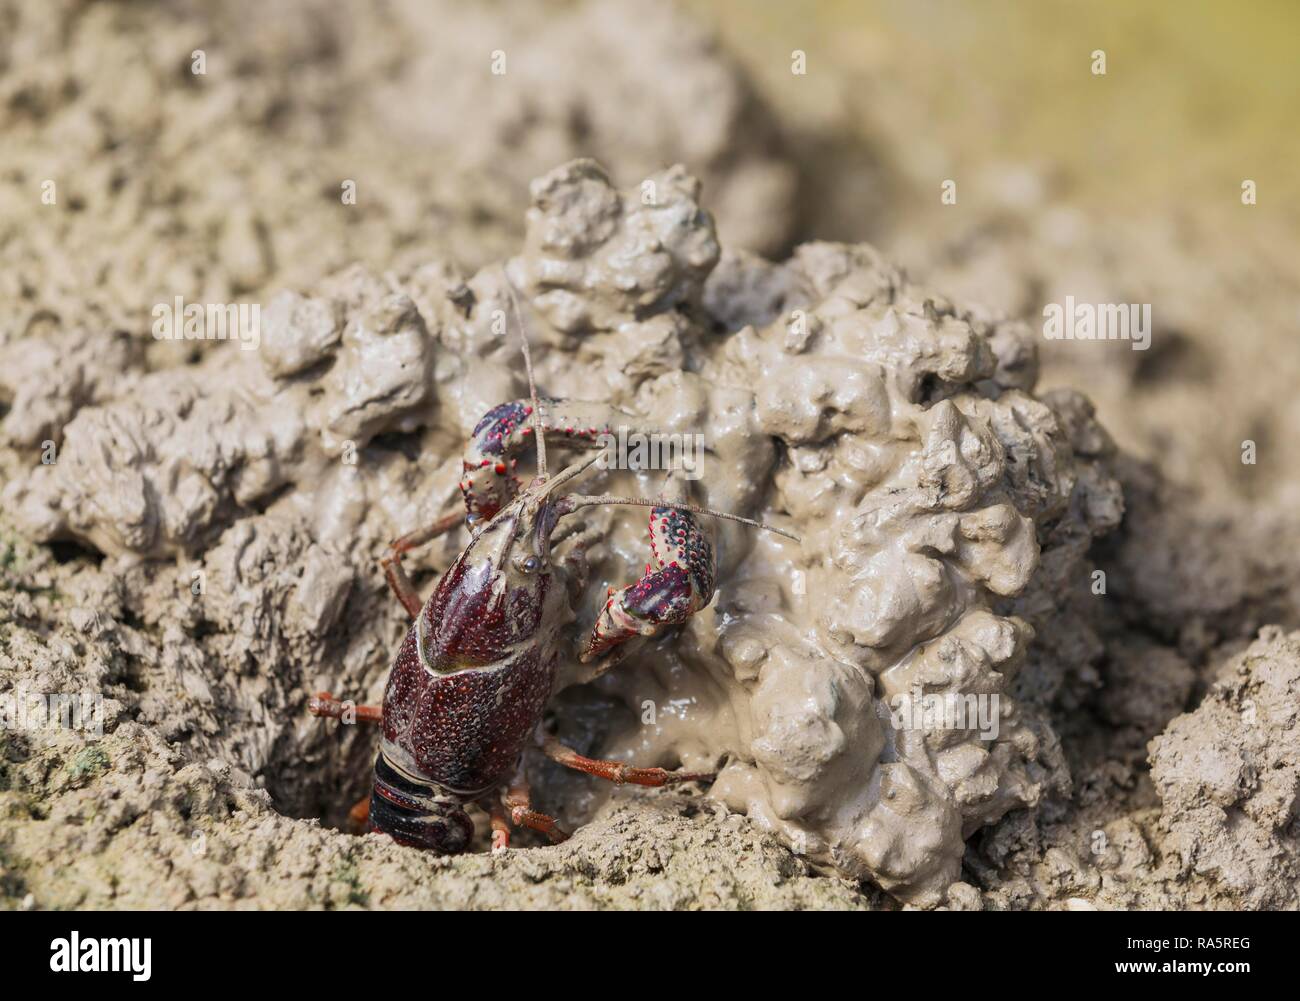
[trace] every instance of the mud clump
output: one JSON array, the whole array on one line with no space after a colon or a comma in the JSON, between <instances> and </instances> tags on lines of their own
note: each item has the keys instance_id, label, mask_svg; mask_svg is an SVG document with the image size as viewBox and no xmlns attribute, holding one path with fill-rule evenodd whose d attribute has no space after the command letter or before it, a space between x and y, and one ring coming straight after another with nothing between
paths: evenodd
<instances>
[{"instance_id":1,"label":"mud clump","mask_svg":"<svg viewBox=\"0 0 1300 1001\"><path fill-rule=\"evenodd\" d=\"M1047 718L1011 691L1039 622L1063 605L1089 541L1118 523L1121 494L1106 468L1110 447L1084 400L1068 392L1035 399L1033 343L1021 325L984 323L906 279L866 245L807 244L782 265L721 248L695 179L676 166L621 194L593 161L579 160L534 182L522 254L463 278L449 261L379 278L357 267L272 300L261 350L209 352L197 365L130 377L113 397L82 407L67 425L57 461L9 483L4 493L24 533L42 540L72 539L104 555L99 565L54 570L81 624L62 663L69 685L90 668L121 708L131 760L163 753L170 765L151 773L159 795L185 803L184 768L212 768L246 791L223 808L338 821L364 788L373 735L319 723L304 713L307 694L322 688L374 703L404 623L373 567L387 540L459 506L461 453L481 415L499 403L526 395L511 288L517 288L544 394L610 404L641 429L702 434L706 450L692 500L795 530L802 543L724 523L710 526L721 558L714 604L592 684L574 663L562 666L554 723L580 749L642 764L721 771L708 797L748 817L819 869L873 882L908 904L970 906L959 879L966 837L1070 780ZM575 606L580 630L590 624L608 589L635 580L647 560L644 511L607 508L592 513L591 581ZM541 800L578 827L599 814L604 794L530 761ZM663 470L595 470L591 489L653 497L666 487ZM51 648L27 634L21 673L50 691ZM426 567L445 566L461 542L454 536L431 548ZM311 828L349 853L353 838ZM213 793L211 831L227 823ZM23 594L15 614L40 616Z\"/></svg>"},{"instance_id":2,"label":"mud clump","mask_svg":"<svg viewBox=\"0 0 1300 1001\"><path fill-rule=\"evenodd\" d=\"M1178 717L1150 744L1152 779L1164 806L1160 824L1167 833L1165 847L1175 858L1178 875L1194 882L1201 898L1226 900L1241 908L1294 909L1299 902L1300 856L1296 840L1300 798L1300 635L1269 627L1249 648L1222 668L1206 697L1195 710Z\"/></svg>"}]
</instances>

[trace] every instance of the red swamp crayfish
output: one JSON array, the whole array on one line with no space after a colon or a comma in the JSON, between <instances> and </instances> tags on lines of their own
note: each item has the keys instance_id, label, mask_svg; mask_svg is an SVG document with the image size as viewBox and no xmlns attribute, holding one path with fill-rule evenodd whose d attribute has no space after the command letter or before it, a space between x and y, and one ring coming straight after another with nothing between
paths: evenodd
<instances>
[{"instance_id":1,"label":"red swamp crayfish","mask_svg":"<svg viewBox=\"0 0 1300 1001\"><path fill-rule=\"evenodd\" d=\"M708 604L715 590L715 551L695 515L726 519L794 538L790 533L752 520L674 500L560 492L600 459L615 411L599 404L538 398L519 302L509 289L520 329L531 397L495 407L481 419L466 450L461 488L467 509L395 540L381 563L389 585L412 620L390 671L382 707L355 706L322 691L308 703L312 715L376 723L383 729L371 794L351 811L354 820L403 844L450 854L466 849L474 830L464 806L477 803L490 815L493 851L508 847L512 825L535 829L557 843L567 837L552 817L532 809L522 758L530 743L561 765L614 782L654 786L713 779L713 774L633 767L619 762L585 757L544 731L541 722L565 644L564 627L575 619L571 604L588 582L585 550L594 537L566 517L589 506L618 504L650 507L649 536L654 561L640 579L608 597L578 657L596 678L627 653L627 641L677 625ZM402 564L403 554L457 527L463 516L473 539L439 579L429 599L422 603ZM598 451L550 477L547 470L547 442ZM536 448L536 476L524 487L514 475L517 454L532 441ZM573 542L565 556L552 559L552 546L569 537Z\"/></svg>"}]
</instances>

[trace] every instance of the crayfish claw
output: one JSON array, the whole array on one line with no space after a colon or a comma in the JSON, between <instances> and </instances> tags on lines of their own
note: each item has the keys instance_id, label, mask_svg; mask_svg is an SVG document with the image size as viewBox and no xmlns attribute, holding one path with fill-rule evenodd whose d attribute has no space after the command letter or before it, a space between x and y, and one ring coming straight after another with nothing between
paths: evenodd
<instances>
[{"instance_id":1,"label":"crayfish claw","mask_svg":"<svg viewBox=\"0 0 1300 1001\"><path fill-rule=\"evenodd\" d=\"M635 636L653 636L667 626L681 624L711 600L714 589L714 552L708 539L691 513L680 509L657 507L651 509L649 524L650 546L658 566L647 564L645 572L638 580L608 597L579 656L580 662L587 663Z\"/></svg>"}]
</instances>

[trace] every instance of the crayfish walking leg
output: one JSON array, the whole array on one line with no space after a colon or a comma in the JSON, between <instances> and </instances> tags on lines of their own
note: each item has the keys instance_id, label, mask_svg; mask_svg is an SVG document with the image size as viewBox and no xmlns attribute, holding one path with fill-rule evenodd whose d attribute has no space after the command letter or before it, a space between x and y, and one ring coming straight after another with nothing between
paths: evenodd
<instances>
[{"instance_id":1,"label":"crayfish walking leg","mask_svg":"<svg viewBox=\"0 0 1300 1001\"><path fill-rule=\"evenodd\" d=\"M378 724L382 722L382 707L357 705L348 701L335 699L330 692L319 692L309 700L308 708L311 715L322 718L342 719L346 722L361 722Z\"/></svg>"},{"instance_id":2,"label":"crayfish walking leg","mask_svg":"<svg viewBox=\"0 0 1300 1001\"><path fill-rule=\"evenodd\" d=\"M402 536L390 543L390 552L380 560L388 584L409 615L414 618L419 614L423 604L402 564L402 556L411 549L421 545L455 528L464 521L464 516L457 512L443 517L425 527Z\"/></svg>"},{"instance_id":3,"label":"crayfish walking leg","mask_svg":"<svg viewBox=\"0 0 1300 1001\"><path fill-rule=\"evenodd\" d=\"M651 787L657 787L694 781L711 782L716 778L716 773L672 771L657 767L641 768L610 760L589 758L580 754L551 735L547 734L541 737L541 748L546 756L566 767L610 781L616 784L633 784Z\"/></svg>"},{"instance_id":4,"label":"crayfish walking leg","mask_svg":"<svg viewBox=\"0 0 1300 1001\"><path fill-rule=\"evenodd\" d=\"M350 722L361 722L377 724L382 723L382 708L375 706L359 706L347 701L335 699L330 692L324 691L318 693L309 700L308 707L311 714L319 718L341 719ZM349 825L353 831L360 832L366 829L369 817L370 796L368 795L357 802L349 811Z\"/></svg>"},{"instance_id":5,"label":"crayfish walking leg","mask_svg":"<svg viewBox=\"0 0 1300 1001\"><path fill-rule=\"evenodd\" d=\"M493 851L508 847L510 835L510 825L525 827L544 833L553 843L562 843L569 835L559 827L555 819L532 809L530 789L521 765L510 786L497 800L490 804L493 833Z\"/></svg>"}]
</instances>

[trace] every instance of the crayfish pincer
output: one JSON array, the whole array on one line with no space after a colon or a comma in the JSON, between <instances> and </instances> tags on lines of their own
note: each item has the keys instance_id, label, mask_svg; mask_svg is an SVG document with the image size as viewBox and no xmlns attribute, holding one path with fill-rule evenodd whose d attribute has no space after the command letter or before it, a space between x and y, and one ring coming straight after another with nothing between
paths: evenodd
<instances>
[{"instance_id":1,"label":"crayfish pincer","mask_svg":"<svg viewBox=\"0 0 1300 1001\"><path fill-rule=\"evenodd\" d=\"M522 766L522 753L531 742L559 764L614 782L653 786L713 779L711 774L638 767L583 756L543 731L541 721L564 649L564 627L574 619L569 597L585 587L587 535L568 516L593 505L626 504L650 507L650 542L655 561L641 578L608 599L578 655L596 676L619 660L628 641L680 623L709 603L714 591L714 551L695 516L723 518L789 535L750 519L670 500L571 493L566 490L601 454L584 457L553 476L547 474L546 442L594 449L608 420L593 404L538 399L524 339L531 398L494 407L479 424L466 451L461 488L467 510L395 540L382 563L388 583L413 620L391 668L382 707L357 707L355 718L382 726L371 797L353 811L354 818L406 845L452 854L466 848L474 830L464 806L478 803L491 815L493 849L507 847L512 824L541 831L557 843L566 837L553 818L532 809ZM422 603L402 565L402 554L456 527L465 518L473 538ZM535 443L538 475L523 487L514 474L518 452ZM322 692L309 703L314 716L342 717L345 704ZM552 541L573 537L564 558L552 558Z\"/></svg>"}]
</instances>

